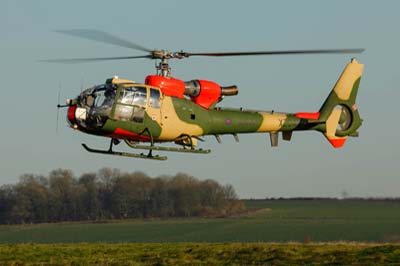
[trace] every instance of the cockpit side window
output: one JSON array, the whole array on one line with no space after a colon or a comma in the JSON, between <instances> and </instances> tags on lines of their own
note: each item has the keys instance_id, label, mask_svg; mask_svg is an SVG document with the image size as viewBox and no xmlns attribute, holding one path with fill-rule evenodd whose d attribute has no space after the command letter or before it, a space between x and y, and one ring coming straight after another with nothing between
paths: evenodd
<instances>
[{"instance_id":1,"label":"cockpit side window","mask_svg":"<svg viewBox=\"0 0 400 266\"><path fill-rule=\"evenodd\" d=\"M114 118L119 120L128 121L131 119L133 111L133 106L123 105L119 105L119 103L116 107L114 115Z\"/></svg>"},{"instance_id":2,"label":"cockpit side window","mask_svg":"<svg viewBox=\"0 0 400 266\"><path fill-rule=\"evenodd\" d=\"M145 106L146 105L147 97L147 89L144 87L134 87L136 88L136 92L132 104L133 102L133 105Z\"/></svg>"},{"instance_id":3,"label":"cockpit side window","mask_svg":"<svg viewBox=\"0 0 400 266\"><path fill-rule=\"evenodd\" d=\"M118 102L122 104L133 105L144 106L146 105L147 97L147 92L146 87L127 87L122 90L119 96Z\"/></svg>"},{"instance_id":4,"label":"cockpit side window","mask_svg":"<svg viewBox=\"0 0 400 266\"><path fill-rule=\"evenodd\" d=\"M135 92L131 87L128 87L121 91L118 101L119 103L131 105L132 103Z\"/></svg>"},{"instance_id":5,"label":"cockpit side window","mask_svg":"<svg viewBox=\"0 0 400 266\"><path fill-rule=\"evenodd\" d=\"M133 86L129 87L123 88L120 92L114 114L114 118L119 120L128 121L130 120L139 123L143 123L145 113L145 109L147 104L147 88L139 86Z\"/></svg>"},{"instance_id":6,"label":"cockpit side window","mask_svg":"<svg viewBox=\"0 0 400 266\"><path fill-rule=\"evenodd\" d=\"M115 91L114 89L102 87L102 88L97 89L93 92L93 96L90 97L94 97L94 106L98 108L111 108L113 104L115 95Z\"/></svg>"},{"instance_id":7,"label":"cockpit side window","mask_svg":"<svg viewBox=\"0 0 400 266\"><path fill-rule=\"evenodd\" d=\"M150 91L150 107L156 108L160 108L160 91L156 89L151 88Z\"/></svg>"}]
</instances>

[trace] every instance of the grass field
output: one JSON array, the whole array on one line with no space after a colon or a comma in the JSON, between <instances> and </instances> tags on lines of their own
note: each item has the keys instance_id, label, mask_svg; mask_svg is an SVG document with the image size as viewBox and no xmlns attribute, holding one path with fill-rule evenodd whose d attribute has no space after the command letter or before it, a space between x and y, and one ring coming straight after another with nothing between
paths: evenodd
<instances>
[{"instance_id":1,"label":"grass field","mask_svg":"<svg viewBox=\"0 0 400 266\"><path fill-rule=\"evenodd\" d=\"M0 226L0 244L33 243L62 243L85 242L151 242L155 243L192 242L282 242L293 241L305 243L311 242L346 241L377 242L400 242L400 202L343 200L344 201L312 200L286 201L246 201L248 207L268 208L247 216L235 218L220 218L208 219L204 218L155 220L133 220L117 222L97 223L69 223L11 226Z\"/></svg>"},{"instance_id":2,"label":"grass field","mask_svg":"<svg viewBox=\"0 0 400 266\"><path fill-rule=\"evenodd\" d=\"M0 226L0 265L400 265L400 245L395 243L400 243L400 203L387 201L327 200L276 200L274 201L245 201L246 206L259 210L239 217L223 218L160 219L146 220L112 221L101 223L70 223L6 226ZM349 242L358 240L364 243ZM287 241L296 241L300 243L292 243Z\"/></svg>"},{"instance_id":3,"label":"grass field","mask_svg":"<svg viewBox=\"0 0 400 266\"><path fill-rule=\"evenodd\" d=\"M118 244L90 243L92 244L34 244L0 245L0 265L137 265L286 265L392 265L400 265L400 246L392 245L318 244L320 245L250 243L245 244L235 243L203 243L147 244L132 243Z\"/></svg>"}]
</instances>

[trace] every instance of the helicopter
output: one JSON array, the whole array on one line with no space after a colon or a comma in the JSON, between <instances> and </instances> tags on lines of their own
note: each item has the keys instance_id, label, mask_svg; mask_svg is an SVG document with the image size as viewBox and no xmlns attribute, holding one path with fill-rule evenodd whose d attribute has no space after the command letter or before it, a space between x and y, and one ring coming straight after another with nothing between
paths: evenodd
<instances>
[{"instance_id":1,"label":"helicopter","mask_svg":"<svg viewBox=\"0 0 400 266\"><path fill-rule=\"evenodd\" d=\"M195 53L181 51L173 52L166 50L153 50L100 30L82 29L56 31L59 33L114 45L144 52L146 54L135 56L57 59L40 60L51 63L76 63L134 59L147 59L156 60L156 73L146 77L144 83L120 78L116 76L106 79L105 83L94 86L82 91L77 97L67 100L65 105L58 104L57 108L67 107L67 121L71 128L89 134L110 138L109 149L94 149L82 143L83 147L87 152L156 160L166 160L167 156L153 154L153 152L172 152L208 154L211 150L198 148L198 141L204 141L203 136L214 136L219 144L221 141L221 135L232 135L238 143L238 134L249 133L269 133L272 148L278 146L278 136L281 131L283 141L291 141L293 131L304 131L311 130L321 132L335 149L343 146L348 137L358 137L358 130L362 123L356 103L358 89L364 66L353 58L347 65L318 112L305 112L289 113L270 111L257 111L240 108L223 108L216 105L225 98L237 95L239 90L236 85L222 86L213 81L198 79L185 81L172 77L169 59L183 59L196 56L221 57L302 54L348 54L361 53L365 49L335 49L303 50ZM132 149L148 151L133 153L113 150L122 140ZM174 146L162 145L162 143L173 143Z\"/></svg>"}]
</instances>

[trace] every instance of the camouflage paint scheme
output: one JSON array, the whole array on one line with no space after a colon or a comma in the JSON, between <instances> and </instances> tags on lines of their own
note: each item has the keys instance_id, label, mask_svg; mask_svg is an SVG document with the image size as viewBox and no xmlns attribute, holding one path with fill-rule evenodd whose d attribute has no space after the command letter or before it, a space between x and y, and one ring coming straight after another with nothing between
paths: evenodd
<instances>
[{"instance_id":1,"label":"camouflage paint scheme","mask_svg":"<svg viewBox=\"0 0 400 266\"><path fill-rule=\"evenodd\" d=\"M315 130L321 132L335 148L342 147L348 136L357 136L357 130L361 125L361 120L355 102L362 73L363 65L352 59L343 72L319 111L315 113L282 113L262 111L256 111L237 109L226 109L213 106L208 109L198 105L189 99L167 96L160 91L160 109L149 106L149 88L158 89L144 84L140 84L125 80L113 80L113 84L117 84L116 99L122 89L128 86L139 85L147 88L147 103L143 122L123 121L114 118L116 102L114 103L111 115L102 128L91 130L74 126L79 130L92 134L121 139L126 139L134 141L149 141L150 133L156 142L187 141L189 137L195 143L198 137L210 135L234 134L264 132L271 133L284 132L284 139L290 140L291 131L308 130ZM344 128L338 128L338 124L348 122ZM340 108L345 109L348 113L344 114Z\"/></svg>"}]
</instances>

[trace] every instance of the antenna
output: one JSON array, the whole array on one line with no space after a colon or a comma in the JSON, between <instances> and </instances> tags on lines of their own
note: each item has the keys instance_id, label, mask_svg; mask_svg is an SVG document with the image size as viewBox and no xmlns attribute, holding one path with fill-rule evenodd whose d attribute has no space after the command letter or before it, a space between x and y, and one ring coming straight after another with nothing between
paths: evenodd
<instances>
[{"instance_id":1,"label":"antenna","mask_svg":"<svg viewBox=\"0 0 400 266\"><path fill-rule=\"evenodd\" d=\"M59 122L59 109L62 108L70 106L68 104L62 105L60 104L61 88L61 82L59 82L59 85L57 101L57 107L56 124L56 133L58 132Z\"/></svg>"},{"instance_id":2,"label":"antenna","mask_svg":"<svg viewBox=\"0 0 400 266\"><path fill-rule=\"evenodd\" d=\"M58 96L57 101L57 108L56 123L56 133L58 133L59 121L59 110L61 106L60 105L60 100L61 86L61 82L59 82Z\"/></svg>"},{"instance_id":3,"label":"antenna","mask_svg":"<svg viewBox=\"0 0 400 266\"><path fill-rule=\"evenodd\" d=\"M84 78L82 75L81 77L80 92L81 93L82 93L84 86Z\"/></svg>"}]
</instances>

